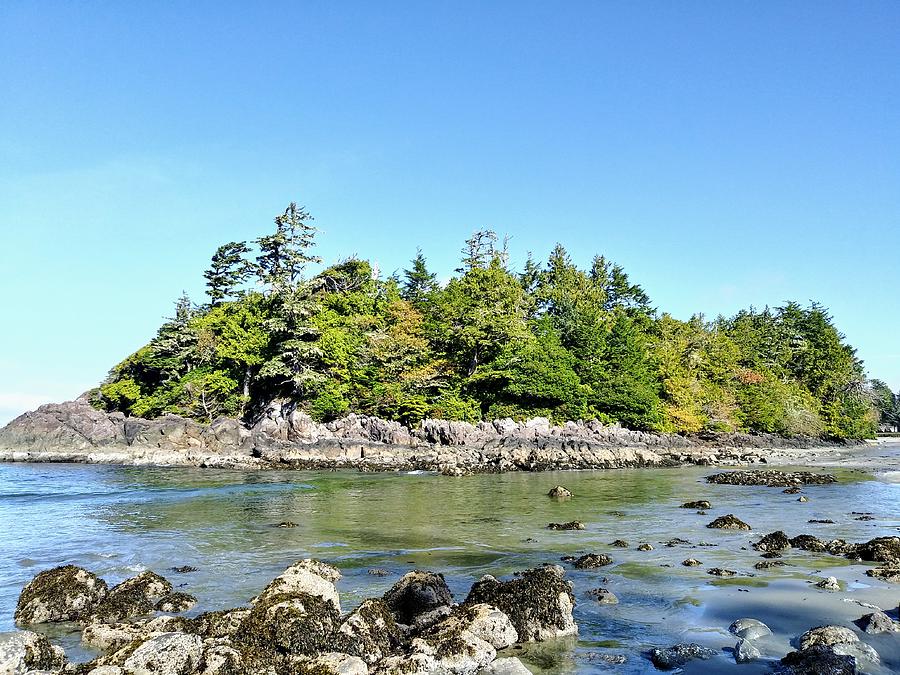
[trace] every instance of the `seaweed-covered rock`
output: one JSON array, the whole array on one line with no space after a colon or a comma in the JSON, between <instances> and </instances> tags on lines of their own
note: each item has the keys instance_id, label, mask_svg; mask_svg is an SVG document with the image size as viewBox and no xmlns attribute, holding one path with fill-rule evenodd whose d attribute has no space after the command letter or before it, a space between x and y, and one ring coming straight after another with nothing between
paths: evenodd
<instances>
[{"instance_id":1,"label":"seaweed-covered rock","mask_svg":"<svg viewBox=\"0 0 900 675\"><path fill-rule=\"evenodd\" d=\"M718 473L706 477L707 482L716 484L764 486L775 487L795 487L801 485L815 485L828 484L838 482L833 474L815 473L802 471L794 472L785 472L777 470L749 470L747 471L733 471Z\"/></svg>"},{"instance_id":2,"label":"seaweed-covered rock","mask_svg":"<svg viewBox=\"0 0 900 675\"><path fill-rule=\"evenodd\" d=\"M66 659L64 651L59 647L52 645L45 636L29 631L17 631L13 632L0 633L0 673L7 675L23 675L29 671L46 670L59 670L65 665Z\"/></svg>"},{"instance_id":3,"label":"seaweed-covered rock","mask_svg":"<svg viewBox=\"0 0 900 675\"><path fill-rule=\"evenodd\" d=\"M340 601L334 583L342 577L338 569L326 563L312 559L304 559L292 565L267 585L259 596L253 600L254 603L264 600L268 597L283 595L294 595L317 596L332 604L336 610L340 613Z\"/></svg>"},{"instance_id":4,"label":"seaweed-covered rock","mask_svg":"<svg viewBox=\"0 0 900 675\"><path fill-rule=\"evenodd\" d=\"M802 550L813 552L824 552L827 548L827 543L814 536L806 534L801 534L790 539L789 542L792 547Z\"/></svg>"},{"instance_id":5,"label":"seaweed-covered rock","mask_svg":"<svg viewBox=\"0 0 900 675\"><path fill-rule=\"evenodd\" d=\"M548 523L547 529L560 531L573 530L585 530L586 526L581 521L571 521L563 523Z\"/></svg>"},{"instance_id":6,"label":"seaweed-covered rock","mask_svg":"<svg viewBox=\"0 0 900 675\"><path fill-rule=\"evenodd\" d=\"M15 623L22 625L78 620L86 617L106 595L108 591L106 582L84 568L68 565L41 572L25 586L20 595L15 612Z\"/></svg>"},{"instance_id":7,"label":"seaweed-covered rock","mask_svg":"<svg viewBox=\"0 0 900 675\"><path fill-rule=\"evenodd\" d=\"M853 656L837 654L832 647L824 645L817 645L806 649L791 652L781 659L781 666L776 672L780 675L858 675L857 660Z\"/></svg>"},{"instance_id":8,"label":"seaweed-covered rock","mask_svg":"<svg viewBox=\"0 0 900 675\"><path fill-rule=\"evenodd\" d=\"M877 634L900 631L900 624L892 620L888 615L881 611L875 611L862 617L856 622L865 633L870 634Z\"/></svg>"},{"instance_id":9,"label":"seaweed-covered rock","mask_svg":"<svg viewBox=\"0 0 900 675\"><path fill-rule=\"evenodd\" d=\"M386 592L382 598L387 606L394 614L398 622L409 625L420 615L440 607L452 604L453 598L444 578L443 574L415 570L406 574Z\"/></svg>"},{"instance_id":10,"label":"seaweed-covered rock","mask_svg":"<svg viewBox=\"0 0 900 675\"><path fill-rule=\"evenodd\" d=\"M708 510L712 508L711 503L706 500L698 500L696 501L691 501L681 504L680 508L696 510Z\"/></svg>"},{"instance_id":11,"label":"seaweed-covered rock","mask_svg":"<svg viewBox=\"0 0 900 675\"><path fill-rule=\"evenodd\" d=\"M900 566L900 537L879 537L855 546L847 555L852 558L861 560L881 563L891 566Z\"/></svg>"},{"instance_id":12,"label":"seaweed-covered rock","mask_svg":"<svg viewBox=\"0 0 900 675\"><path fill-rule=\"evenodd\" d=\"M787 550L791 548L791 542L783 531L776 531L762 537L760 540L752 545L755 550L766 552L778 552Z\"/></svg>"},{"instance_id":13,"label":"seaweed-covered rock","mask_svg":"<svg viewBox=\"0 0 900 675\"><path fill-rule=\"evenodd\" d=\"M707 524L706 528L717 529L740 530L748 531L752 529L749 525L732 514L728 514L719 517Z\"/></svg>"},{"instance_id":14,"label":"seaweed-covered rock","mask_svg":"<svg viewBox=\"0 0 900 675\"><path fill-rule=\"evenodd\" d=\"M575 600L570 583L565 580L563 568L556 566L545 566L524 571L513 580L502 582L491 576L486 576L474 584L465 601L467 605L486 603L498 608L509 617L518 634L520 641L536 641L577 634L578 629L572 615Z\"/></svg>"},{"instance_id":15,"label":"seaweed-covered rock","mask_svg":"<svg viewBox=\"0 0 900 675\"><path fill-rule=\"evenodd\" d=\"M289 654L314 655L324 651L340 623L340 614L332 602L319 596L293 592L260 597L247 615L234 638L236 642L261 650L269 650Z\"/></svg>"},{"instance_id":16,"label":"seaweed-covered rock","mask_svg":"<svg viewBox=\"0 0 900 675\"><path fill-rule=\"evenodd\" d=\"M654 648L650 650L650 660L656 667L662 670L670 670L681 667L690 661L697 659L705 660L713 657L717 653L713 650L694 643L688 644L680 644L665 648Z\"/></svg>"},{"instance_id":17,"label":"seaweed-covered rock","mask_svg":"<svg viewBox=\"0 0 900 675\"><path fill-rule=\"evenodd\" d=\"M124 662L124 670L135 675L193 675L201 666L203 655L203 642L199 636L180 633L164 633L150 638L135 649Z\"/></svg>"},{"instance_id":18,"label":"seaweed-covered rock","mask_svg":"<svg viewBox=\"0 0 900 675\"><path fill-rule=\"evenodd\" d=\"M360 657L371 665L385 657L394 654L404 642L404 635L396 623L394 615L385 602L379 599L367 599L346 617L342 622L332 641L332 646L336 651Z\"/></svg>"},{"instance_id":19,"label":"seaweed-covered rock","mask_svg":"<svg viewBox=\"0 0 900 675\"><path fill-rule=\"evenodd\" d=\"M293 675L365 675L369 672L365 661L358 657L337 652L331 652L312 657L293 657L289 659L286 671Z\"/></svg>"},{"instance_id":20,"label":"seaweed-covered rock","mask_svg":"<svg viewBox=\"0 0 900 675\"><path fill-rule=\"evenodd\" d=\"M648 543L641 543L637 548L638 551L647 552L645 551L650 551L654 550L652 544Z\"/></svg>"},{"instance_id":21,"label":"seaweed-covered rock","mask_svg":"<svg viewBox=\"0 0 900 675\"><path fill-rule=\"evenodd\" d=\"M832 625L824 625L809 630L799 637L798 644L801 651L817 645L832 646L839 643L850 643L859 641L858 636L850 629L842 626Z\"/></svg>"},{"instance_id":22,"label":"seaweed-covered rock","mask_svg":"<svg viewBox=\"0 0 900 675\"><path fill-rule=\"evenodd\" d=\"M715 567L707 570L707 574L714 576L721 577L731 577L736 576L737 572L732 570L721 568Z\"/></svg>"},{"instance_id":23,"label":"seaweed-covered rock","mask_svg":"<svg viewBox=\"0 0 900 675\"><path fill-rule=\"evenodd\" d=\"M620 539L617 539L612 542L611 542L610 546L618 548L628 548L629 546L628 542L625 541Z\"/></svg>"},{"instance_id":24,"label":"seaweed-covered rock","mask_svg":"<svg viewBox=\"0 0 900 675\"><path fill-rule=\"evenodd\" d=\"M579 569L594 569L611 564L613 561L611 557L605 554L600 553L600 554L591 553L580 556L573 562L573 566Z\"/></svg>"},{"instance_id":25,"label":"seaweed-covered rock","mask_svg":"<svg viewBox=\"0 0 900 675\"><path fill-rule=\"evenodd\" d=\"M764 560L758 562L754 564L754 568L758 570L762 570L771 569L777 567L781 567L786 565L785 561L779 560Z\"/></svg>"},{"instance_id":26,"label":"seaweed-covered rock","mask_svg":"<svg viewBox=\"0 0 900 675\"><path fill-rule=\"evenodd\" d=\"M561 499L571 498L573 496L571 491L561 485L557 485L548 492L548 496L552 498Z\"/></svg>"},{"instance_id":27,"label":"seaweed-covered rock","mask_svg":"<svg viewBox=\"0 0 900 675\"><path fill-rule=\"evenodd\" d=\"M688 567L693 567L702 565L702 562L694 558L689 558L682 561L681 565Z\"/></svg>"},{"instance_id":28,"label":"seaweed-covered rock","mask_svg":"<svg viewBox=\"0 0 900 675\"><path fill-rule=\"evenodd\" d=\"M116 650L138 639L145 634L145 628L138 624L126 623L109 623L98 622L87 624L83 629L81 638L83 643L104 651Z\"/></svg>"},{"instance_id":29,"label":"seaweed-covered rock","mask_svg":"<svg viewBox=\"0 0 900 675\"><path fill-rule=\"evenodd\" d=\"M729 632L740 638L748 640L754 640L771 634L771 631L767 625L758 620L750 618L742 618L734 621L728 628Z\"/></svg>"},{"instance_id":30,"label":"seaweed-covered rock","mask_svg":"<svg viewBox=\"0 0 900 675\"><path fill-rule=\"evenodd\" d=\"M487 643L496 650L504 649L518 642L518 633L513 625L511 620L505 613L493 606L483 603L462 605L454 609L449 616L428 630L424 631L419 635L426 641L438 645L443 640L463 632L467 632L479 639ZM432 639L439 635L439 640Z\"/></svg>"},{"instance_id":31,"label":"seaweed-covered rock","mask_svg":"<svg viewBox=\"0 0 900 675\"><path fill-rule=\"evenodd\" d=\"M896 567L892 568L874 568L866 570L866 575L879 580L896 583L900 583L900 567Z\"/></svg>"},{"instance_id":32,"label":"seaweed-covered rock","mask_svg":"<svg viewBox=\"0 0 900 675\"><path fill-rule=\"evenodd\" d=\"M210 638L230 638L236 635L249 615L251 610L247 608L233 608L233 609L204 612L191 620L197 633Z\"/></svg>"},{"instance_id":33,"label":"seaweed-covered rock","mask_svg":"<svg viewBox=\"0 0 900 675\"><path fill-rule=\"evenodd\" d=\"M118 622L131 617L149 614L154 611L156 603L164 597L172 592L172 584L163 577L151 571L145 571L135 577L126 580L112 588L107 595L91 612L91 621Z\"/></svg>"},{"instance_id":34,"label":"seaweed-covered rock","mask_svg":"<svg viewBox=\"0 0 900 675\"><path fill-rule=\"evenodd\" d=\"M187 593L179 592L174 592L166 595L156 603L155 608L157 611L169 613L181 613L189 610L196 605L197 598Z\"/></svg>"}]
</instances>

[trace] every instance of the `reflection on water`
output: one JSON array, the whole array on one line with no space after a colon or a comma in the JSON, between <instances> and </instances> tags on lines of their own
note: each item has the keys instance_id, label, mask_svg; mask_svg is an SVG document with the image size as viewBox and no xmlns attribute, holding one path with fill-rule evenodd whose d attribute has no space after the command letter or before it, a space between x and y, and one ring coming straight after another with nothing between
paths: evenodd
<instances>
[{"instance_id":1,"label":"reflection on water","mask_svg":"<svg viewBox=\"0 0 900 675\"><path fill-rule=\"evenodd\" d=\"M756 534L781 529L855 541L896 532L900 523L900 485L874 480L857 472L842 472L840 484L809 487L810 503L801 504L778 489L706 485L704 468L497 475L450 478L425 474L364 474L345 472L259 472L66 465L0 465L0 630L9 630L18 590L39 570L69 562L87 567L113 583L150 567L201 598L197 611L241 604L298 557L314 556L338 565L346 575L338 584L346 610L364 597L382 593L404 572L417 567L443 571L459 600L481 574L507 575L514 571L587 551L610 553L616 564L599 570L570 572L578 601L579 639L515 649L536 672L654 672L640 652L656 645L692 640L718 648L734 646L724 629L737 615L754 615L770 623L776 632L770 647L774 656L788 651L788 638L815 624L860 616L859 607L809 587L808 580L820 577L825 568L852 586L850 597L893 607L897 597L864 575L864 568L841 559L795 552L784 557L789 566L757 572L753 567L759 555L748 547ZM704 524L724 513L735 513L754 527L754 533L708 530ZM620 598L620 605L600 606L586 592L598 586L608 587ZM678 507L683 501L709 498L714 506L706 516ZM571 500L555 501L545 497L548 489L559 482L576 493ZM695 666L689 672L715 672L728 666L730 655L724 652L719 660ZM546 523L582 520L586 531L547 531ZM710 566L737 570L741 576L723 580L705 574ZM55 632L77 655L76 638L60 626ZM896 648L877 646L888 667L895 666ZM877 521L854 521L850 511L873 511ZM625 665L611 665L603 659L619 653L628 656ZM180 575L168 570L186 564L200 570ZM700 567L683 567L680 562L691 556L703 561ZM387 578L367 574L372 566L389 570ZM615 538L630 542L628 550L608 546ZM831 518L835 525L807 524L806 520ZM765 672L765 664L742 669L742 673ZM665 546L675 536L692 544ZM641 542L653 543L653 551L636 551ZM273 527L282 520L295 522L296 528ZM785 613L785 602L801 608Z\"/></svg>"}]
</instances>

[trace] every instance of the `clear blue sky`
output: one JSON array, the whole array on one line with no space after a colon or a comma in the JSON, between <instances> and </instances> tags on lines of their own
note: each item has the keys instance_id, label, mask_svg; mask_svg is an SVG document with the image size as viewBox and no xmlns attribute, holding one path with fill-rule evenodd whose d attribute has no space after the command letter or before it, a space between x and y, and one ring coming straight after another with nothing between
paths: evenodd
<instances>
[{"instance_id":1,"label":"clear blue sky","mask_svg":"<svg viewBox=\"0 0 900 675\"><path fill-rule=\"evenodd\" d=\"M320 251L327 260L354 253L372 258L388 273L403 266L419 245L442 277L453 269L461 243L473 229L489 227L512 236L513 262L520 263L529 249L542 257L559 240L584 264L597 251L623 264L659 307L683 319L698 311L711 315L793 299L826 303L874 375L900 389L900 2L620 2L284 2L42 2L7 0L0 4L0 294L4 308L0 343L0 422L42 401L71 398L100 381L109 367L149 339L183 288L200 299L203 269L218 243L259 236L290 199L306 204L324 230Z\"/></svg>"}]
</instances>

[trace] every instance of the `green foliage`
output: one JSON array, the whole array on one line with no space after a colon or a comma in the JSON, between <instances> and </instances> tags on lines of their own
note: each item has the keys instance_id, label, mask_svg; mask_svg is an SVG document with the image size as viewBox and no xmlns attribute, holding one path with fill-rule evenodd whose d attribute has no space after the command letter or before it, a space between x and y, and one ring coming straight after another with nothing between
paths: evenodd
<instances>
[{"instance_id":1,"label":"green foliage","mask_svg":"<svg viewBox=\"0 0 900 675\"><path fill-rule=\"evenodd\" d=\"M509 271L507 243L490 230L478 231L466 241L458 274L442 288L420 250L401 278L381 279L368 261L350 257L307 276L320 259L313 253L316 233L309 212L293 203L275 219L275 231L255 239L256 252L243 242L231 242L218 248L205 275L210 304L196 307L185 294L149 343L113 368L93 399L104 408L147 418L170 412L206 421L229 414L251 421L274 401L291 402L321 422L352 412L380 416L413 425L428 417L477 422L485 419L547 417L556 422L581 419L670 432L743 431L850 438L871 436L879 424L900 424L900 401L884 383L866 380L863 365L822 306L790 303L778 308L742 311L730 318L677 320L654 310L645 291L617 265L597 255L586 270L579 268L561 245L557 245L543 264L530 255L521 273Z\"/></svg>"}]
</instances>

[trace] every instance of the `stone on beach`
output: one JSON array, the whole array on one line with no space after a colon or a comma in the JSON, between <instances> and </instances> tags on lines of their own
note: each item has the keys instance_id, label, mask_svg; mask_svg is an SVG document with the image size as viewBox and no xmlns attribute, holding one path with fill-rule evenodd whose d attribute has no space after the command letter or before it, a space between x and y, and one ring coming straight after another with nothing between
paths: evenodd
<instances>
[{"instance_id":1,"label":"stone on beach","mask_svg":"<svg viewBox=\"0 0 900 675\"><path fill-rule=\"evenodd\" d=\"M706 660L711 658L717 654L714 650L704 647L695 643L681 644L666 648L654 648L650 650L650 661L658 668L664 670L671 670L683 666L690 661L697 659Z\"/></svg>"},{"instance_id":2,"label":"stone on beach","mask_svg":"<svg viewBox=\"0 0 900 675\"><path fill-rule=\"evenodd\" d=\"M766 624L756 619L750 618L742 618L734 621L728 628L729 632L740 638L748 640L754 640L771 634L772 632Z\"/></svg>"},{"instance_id":3,"label":"stone on beach","mask_svg":"<svg viewBox=\"0 0 900 675\"><path fill-rule=\"evenodd\" d=\"M397 621L403 624L411 624L417 616L431 611L439 607L452 605L453 597L442 574L416 570L405 575L383 596L384 603L394 614Z\"/></svg>"},{"instance_id":4,"label":"stone on beach","mask_svg":"<svg viewBox=\"0 0 900 675\"><path fill-rule=\"evenodd\" d=\"M15 612L15 622L19 625L24 625L77 620L87 617L97 604L106 597L108 590L106 582L87 570L72 565L68 565L41 572L25 586L19 597Z\"/></svg>"},{"instance_id":5,"label":"stone on beach","mask_svg":"<svg viewBox=\"0 0 900 675\"><path fill-rule=\"evenodd\" d=\"M732 514L725 515L715 519L706 526L707 528L716 529L741 530L748 531L752 529L749 525Z\"/></svg>"}]
</instances>

